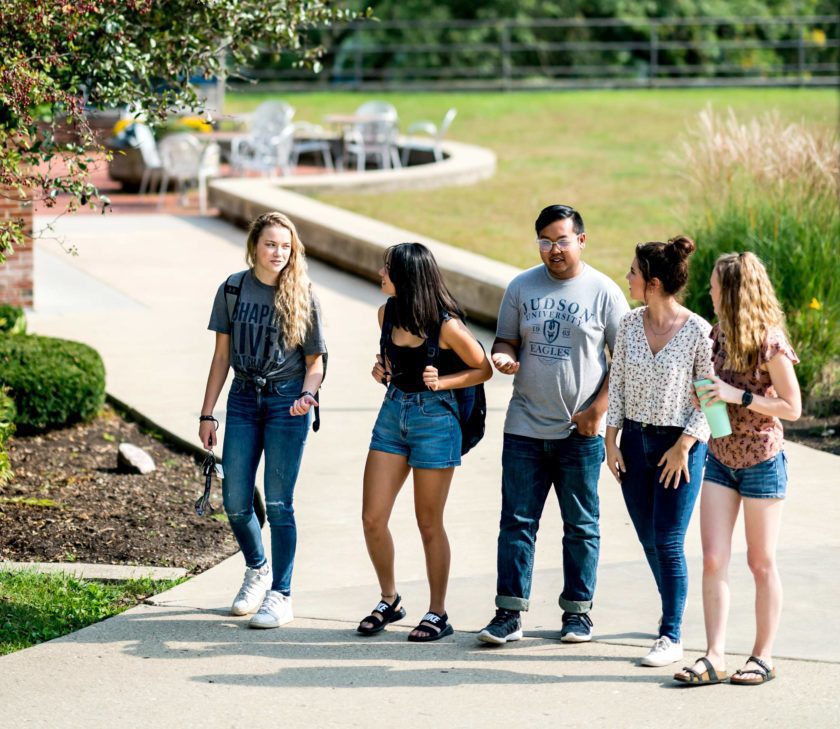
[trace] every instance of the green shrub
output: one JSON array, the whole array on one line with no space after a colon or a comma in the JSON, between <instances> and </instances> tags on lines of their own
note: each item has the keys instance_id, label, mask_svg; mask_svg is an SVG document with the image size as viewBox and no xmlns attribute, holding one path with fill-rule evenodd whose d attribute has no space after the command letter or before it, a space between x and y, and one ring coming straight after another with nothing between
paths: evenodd
<instances>
[{"instance_id":1,"label":"green shrub","mask_svg":"<svg viewBox=\"0 0 840 729\"><path fill-rule=\"evenodd\" d=\"M11 466L6 448L6 444L10 436L14 433L16 410L14 402L4 389L0 388L0 486L7 482L12 476Z\"/></svg>"},{"instance_id":2,"label":"green shrub","mask_svg":"<svg viewBox=\"0 0 840 729\"><path fill-rule=\"evenodd\" d=\"M23 310L19 307L14 306L0 302L0 333L20 334L25 332L26 328L26 322Z\"/></svg>"},{"instance_id":3,"label":"green shrub","mask_svg":"<svg viewBox=\"0 0 840 729\"><path fill-rule=\"evenodd\" d=\"M93 418L104 404L105 390L105 371L100 355L93 349L81 343L48 337L24 335L12 337L0 337L0 386L8 387L15 402L17 413L15 422L20 431L42 430Z\"/></svg>"},{"instance_id":4,"label":"green shrub","mask_svg":"<svg viewBox=\"0 0 840 729\"><path fill-rule=\"evenodd\" d=\"M732 114L721 120L708 111L703 113L693 142L685 145L684 163L704 193L705 209L689 227L699 246L692 260L685 305L711 320L713 313L709 292L709 279L715 260L724 253L751 251L763 261L785 312L792 344L802 362L795 368L804 394L814 404L820 399L831 399L840 389L840 326L840 257L836 254L840 238L840 208L837 203L840 186L840 146L833 130L813 130L797 125L782 125L776 116L741 125Z\"/></svg>"}]
</instances>

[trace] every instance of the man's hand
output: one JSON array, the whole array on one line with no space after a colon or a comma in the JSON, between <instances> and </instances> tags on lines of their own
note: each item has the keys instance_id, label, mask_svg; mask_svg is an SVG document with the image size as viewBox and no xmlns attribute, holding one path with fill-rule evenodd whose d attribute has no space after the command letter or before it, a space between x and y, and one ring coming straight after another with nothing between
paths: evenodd
<instances>
[{"instance_id":1,"label":"man's hand","mask_svg":"<svg viewBox=\"0 0 840 729\"><path fill-rule=\"evenodd\" d=\"M583 436L594 436L598 434L599 429L603 415L602 413L592 406L572 415L571 422L576 425L579 434Z\"/></svg>"},{"instance_id":2,"label":"man's hand","mask_svg":"<svg viewBox=\"0 0 840 729\"><path fill-rule=\"evenodd\" d=\"M501 373L509 375L514 375L519 369L520 363L507 354L501 353L494 353L491 358L494 366Z\"/></svg>"}]
</instances>

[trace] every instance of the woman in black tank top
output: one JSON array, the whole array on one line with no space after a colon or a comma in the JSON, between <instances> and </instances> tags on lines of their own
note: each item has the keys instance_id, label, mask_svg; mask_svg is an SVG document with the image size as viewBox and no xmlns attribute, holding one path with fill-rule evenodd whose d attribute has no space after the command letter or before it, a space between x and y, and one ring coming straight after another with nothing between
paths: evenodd
<instances>
[{"instance_id":1,"label":"woman in black tank top","mask_svg":"<svg viewBox=\"0 0 840 729\"><path fill-rule=\"evenodd\" d=\"M381 587L381 601L356 629L361 635L372 635L405 616L394 575L394 545L388 524L395 500L409 473L413 471L415 513L424 548L430 592L429 609L407 640L421 642L436 640L454 632L444 608L450 564L449 543L443 523L443 513L455 466L460 465L461 435L454 389L473 386L489 379L493 372L481 345L463 323L463 311L446 288L432 253L420 243L402 243L387 249L381 275L383 292L392 297L377 312L384 337L385 362L378 354L371 375L388 388L374 427L364 475L363 502L363 521L366 544ZM440 352L429 365L429 344L436 334Z\"/></svg>"}]
</instances>

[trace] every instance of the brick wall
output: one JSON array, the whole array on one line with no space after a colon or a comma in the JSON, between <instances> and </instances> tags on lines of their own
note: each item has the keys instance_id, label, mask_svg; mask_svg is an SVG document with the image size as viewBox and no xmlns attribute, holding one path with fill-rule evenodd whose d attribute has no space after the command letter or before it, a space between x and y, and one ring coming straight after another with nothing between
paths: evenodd
<instances>
[{"instance_id":1,"label":"brick wall","mask_svg":"<svg viewBox=\"0 0 840 729\"><path fill-rule=\"evenodd\" d=\"M33 308L33 255L31 238L33 225L33 214L31 204L15 198L15 193L7 191L0 191L0 218L7 220L11 218L21 218L24 222L24 230L27 236L27 244L16 248L12 254L6 254L6 262L0 265L0 302L28 308Z\"/></svg>"}]
</instances>

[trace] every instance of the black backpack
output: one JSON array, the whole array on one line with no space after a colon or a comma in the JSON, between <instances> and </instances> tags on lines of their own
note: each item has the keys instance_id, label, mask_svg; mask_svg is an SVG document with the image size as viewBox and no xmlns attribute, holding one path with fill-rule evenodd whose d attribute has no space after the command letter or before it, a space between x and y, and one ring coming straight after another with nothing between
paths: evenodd
<instances>
[{"instance_id":1,"label":"black backpack","mask_svg":"<svg viewBox=\"0 0 840 729\"><path fill-rule=\"evenodd\" d=\"M484 437L487 406L484 385L480 384L471 387L452 389L458 405L458 410L455 414L459 420L462 434L461 455L468 453ZM393 326L393 311L396 301L392 296L386 303L380 340L380 354L384 365L386 361L386 346L391 337ZM426 366L434 365L439 355L439 338L440 324L436 329L428 333L426 343L427 349ZM444 321L450 317L445 313Z\"/></svg>"},{"instance_id":2,"label":"black backpack","mask_svg":"<svg viewBox=\"0 0 840 729\"><path fill-rule=\"evenodd\" d=\"M242 285L248 269L229 276L225 283L224 291L229 320L232 324L234 313L240 298ZM320 428L320 407L315 407L312 425L312 431L317 432ZM328 357L325 352L323 356L324 364L324 371L322 381L322 385L326 376L327 362ZM315 393L314 398L320 405L320 387L318 392Z\"/></svg>"}]
</instances>

